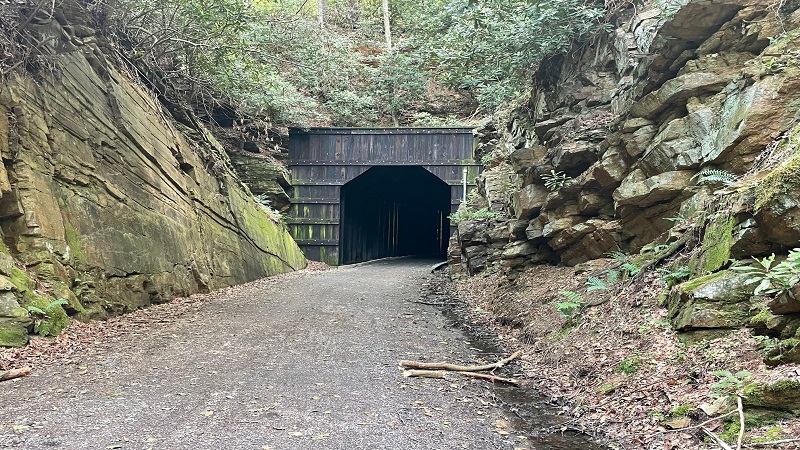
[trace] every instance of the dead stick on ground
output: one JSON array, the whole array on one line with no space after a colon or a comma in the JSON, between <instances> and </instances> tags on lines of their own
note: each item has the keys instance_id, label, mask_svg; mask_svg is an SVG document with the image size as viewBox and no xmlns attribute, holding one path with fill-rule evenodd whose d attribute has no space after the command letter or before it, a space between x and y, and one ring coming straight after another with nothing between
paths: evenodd
<instances>
[{"instance_id":1,"label":"dead stick on ground","mask_svg":"<svg viewBox=\"0 0 800 450\"><path fill-rule=\"evenodd\" d=\"M740 427L738 436L736 450L742 450L742 444L744 435L745 427L745 420L743 406L742 397L737 395L737 411L739 415L739 423Z\"/></svg>"},{"instance_id":2,"label":"dead stick on ground","mask_svg":"<svg viewBox=\"0 0 800 450\"><path fill-rule=\"evenodd\" d=\"M442 379L446 378L446 371L424 370L406 370L402 373L404 377L411 377L434 378L438 378Z\"/></svg>"},{"instance_id":3,"label":"dead stick on ground","mask_svg":"<svg viewBox=\"0 0 800 450\"><path fill-rule=\"evenodd\" d=\"M460 371L458 373L467 377L485 380L487 381L504 383L513 385L514 386L519 386L519 381L509 378L502 377L486 374L477 373L473 372L468 372Z\"/></svg>"},{"instance_id":4,"label":"dead stick on ground","mask_svg":"<svg viewBox=\"0 0 800 450\"><path fill-rule=\"evenodd\" d=\"M746 448L751 448L767 446L769 445L789 443L800 442L800 439L780 439L782 440L777 440L765 442L755 443L742 445Z\"/></svg>"},{"instance_id":5,"label":"dead stick on ground","mask_svg":"<svg viewBox=\"0 0 800 450\"><path fill-rule=\"evenodd\" d=\"M517 358L522 354L522 351L517 351L510 356L492 364L476 366L465 366L441 362L442 363L429 363L404 360L399 362L403 368L412 369L439 370L443 370L459 372L476 372L492 370L500 368Z\"/></svg>"},{"instance_id":6,"label":"dead stick on ground","mask_svg":"<svg viewBox=\"0 0 800 450\"><path fill-rule=\"evenodd\" d=\"M13 369L5 371L0 372L0 381L5 381L29 375L31 372L31 367L25 367L20 369Z\"/></svg>"},{"instance_id":7,"label":"dead stick on ground","mask_svg":"<svg viewBox=\"0 0 800 450\"><path fill-rule=\"evenodd\" d=\"M702 431L704 432L716 442L722 449L727 450L733 450L728 444L715 434L706 428L702 426Z\"/></svg>"}]
</instances>

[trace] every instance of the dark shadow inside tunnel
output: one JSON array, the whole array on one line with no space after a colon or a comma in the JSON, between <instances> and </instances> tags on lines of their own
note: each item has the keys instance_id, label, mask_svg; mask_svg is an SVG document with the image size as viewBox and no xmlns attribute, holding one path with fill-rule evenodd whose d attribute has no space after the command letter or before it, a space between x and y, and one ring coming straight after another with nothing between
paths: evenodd
<instances>
[{"instance_id":1,"label":"dark shadow inside tunnel","mask_svg":"<svg viewBox=\"0 0 800 450\"><path fill-rule=\"evenodd\" d=\"M372 168L341 187L340 264L347 264L394 256L417 255L430 255L445 256L449 237L450 187L440 179L421 167L381 166Z\"/></svg>"}]
</instances>

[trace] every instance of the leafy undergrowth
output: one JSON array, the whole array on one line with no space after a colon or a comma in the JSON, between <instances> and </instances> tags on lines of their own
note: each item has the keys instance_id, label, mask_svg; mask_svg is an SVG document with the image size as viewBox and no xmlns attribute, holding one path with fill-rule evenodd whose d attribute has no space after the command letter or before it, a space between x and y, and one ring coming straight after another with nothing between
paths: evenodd
<instances>
[{"instance_id":1,"label":"leafy undergrowth","mask_svg":"<svg viewBox=\"0 0 800 450\"><path fill-rule=\"evenodd\" d=\"M481 275L457 281L456 287L459 297L466 301L475 319L495 329L508 347L525 349L524 375L530 383L561 406L567 424L599 437L615 449L718 449L718 445L710 442L698 425L711 418L698 406L711 403L730 386L720 382L724 370L733 374L749 372L747 383L774 383L781 380L800 380L800 368L792 363L769 369L756 351L757 343L746 328L723 337L694 344L683 344L667 322L667 310L658 304L658 297L666 287L656 274L644 274L638 282L621 287L618 291L604 290L586 291L583 286L584 276L576 276L572 268L541 266L531 269L510 283L499 275ZM792 418L769 422L762 419L746 432L744 444L756 444L800 437L800 419ZM734 414L729 417L730 422L713 420L703 425L715 434L723 436L735 447L739 418ZM563 290L578 293L586 303L569 318L559 311L556 304L564 301ZM757 448L800 449L800 442L762 444ZM745 416L750 422L757 414L745 407Z\"/></svg>"}]
</instances>

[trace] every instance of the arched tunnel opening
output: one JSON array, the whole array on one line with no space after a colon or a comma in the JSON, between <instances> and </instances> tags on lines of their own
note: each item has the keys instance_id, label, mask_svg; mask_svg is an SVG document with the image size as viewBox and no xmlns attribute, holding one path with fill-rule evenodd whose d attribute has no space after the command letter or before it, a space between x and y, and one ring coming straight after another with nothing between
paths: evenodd
<instances>
[{"instance_id":1,"label":"arched tunnel opening","mask_svg":"<svg viewBox=\"0 0 800 450\"><path fill-rule=\"evenodd\" d=\"M405 166L380 166L371 168L342 187L340 192L341 210L340 235L340 264L348 264L394 256L418 255L445 256L449 239L450 187L440 179L421 167Z\"/></svg>"}]
</instances>

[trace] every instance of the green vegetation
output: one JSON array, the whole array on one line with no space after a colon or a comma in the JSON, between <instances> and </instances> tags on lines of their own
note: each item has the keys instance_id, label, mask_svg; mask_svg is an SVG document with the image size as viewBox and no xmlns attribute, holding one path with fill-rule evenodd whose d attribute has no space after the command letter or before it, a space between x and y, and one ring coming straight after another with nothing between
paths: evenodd
<instances>
[{"instance_id":1,"label":"green vegetation","mask_svg":"<svg viewBox=\"0 0 800 450\"><path fill-rule=\"evenodd\" d=\"M720 371L714 371L710 373L718 378L718 382L711 386L712 392L712 397L717 397L735 395L741 392L746 381L751 377L752 373L747 371L740 371L735 373L725 370Z\"/></svg>"},{"instance_id":2,"label":"green vegetation","mask_svg":"<svg viewBox=\"0 0 800 450\"><path fill-rule=\"evenodd\" d=\"M684 417L689 415L689 413L695 409L694 405L685 403L675 407L670 410L669 415L672 417Z\"/></svg>"},{"instance_id":3,"label":"green vegetation","mask_svg":"<svg viewBox=\"0 0 800 450\"><path fill-rule=\"evenodd\" d=\"M162 0L123 0L93 3L84 10L100 34L125 55L123 59L181 120L180 106L190 105L209 122L247 124L259 128L289 125L309 126L322 125L347 126L406 125L428 126L461 125L462 119L473 115L477 103L482 114L492 114L497 107L528 88L530 77L544 59L568 49L575 41L611 25L604 24L604 2L577 0L522 2L511 0L390 0L388 12L391 39L385 39L382 3L376 0L280 0ZM53 17L50 3L23 1L0 4L0 62L0 78L20 70L35 72L47 70L48 59L23 43L39 41L36 30L25 27L36 12Z\"/></svg>"},{"instance_id":4,"label":"green vegetation","mask_svg":"<svg viewBox=\"0 0 800 450\"><path fill-rule=\"evenodd\" d=\"M669 287L673 286L679 282L689 277L691 273L687 266L682 265L678 267L665 270L662 270L663 276L662 274L661 280L666 283Z\"/></svg>"},{"instance_id":5,"label":"green vegetation","mask_svg":"<svg viewBox=\"0 0 800 450\"><path fill-rule=\"evenodd\" d=\"M739 272L746 276L745 284L751 285L755 285L754 291L754 295L776 295L784 293L793 298L794 296L791 290L792 286L796 285L800 280L800 248L795 248L789 252L787 259L779 263L775 263L776 257L774 253L769 256L762 258L752 258L758 264L755 266L735 266L730 269Z\"/></svg>"},{"instance_id":6,"label":"green vegetation","mask_svg":"<svg viewBox=\"0 0 800 450\"><path fill-rule=\"evenodd\" d=\"M570 319L574 318L580 308L584 305L585 301L582 296L572 291L562 291L558 294L564 297L567 301L553 302L556 308L565 318Z\"/></svg>"},{"instance_id":7,"label":"green vegetation","mask_svg":"<svg viewBox=\"0 0 800 450\"><path fill-rule=\"evenodd\" d=\"M572 183L573 179L562 172L556 172L551 169L550 173L542 176L543 181L546 188L552 191L556 191Z\"/></svg>"},{"instance_id":8,"label":"green vegetation","mask_svg":"<svg viewBox=\"0 0 800 450\"><path fill-rule=\"evenodd\" d=\"M633 355L621 361L617 364L616 371L619 373L627 374L629 375L634 373L642 366L643 362L642 358L637 355Z\"/></svg>"},{"instance_id":9,"label":"green vegetation","mask_svg":"<svg viewBox=\"0 0 800 450\"><path fill-rule=\"evenodd\" d=\"M52 299L51 297L41 296L31 291L24 293L22 302L34 321L34 332L43 336L56 336L70 323L70 319L62 306L68 304L67 300L63 299Z\"/></svg>"},{"instance_id":10,"label":"green vegetation","mask_svg":"<svg viewBox=\"0 0 800 450\"><path fill-rule=\"evenodd\" d=\"M498 213L492 211L487 208L482 208L474 210L467 206L461 206L456 212L449 215L448 217L452 223L457 224L464 221L473 220L492 219L497 217Z\"/></svg>"},{"instance_id":11,"label":"green vegetation","mask_svg":"<svg viewBox=\"0 0 800 450\"><path fill-rule=\"evenodd\" d=\"M728 171L717 169L704 169L693 176L692 179L698 179L697 184L714 184L719 183L727 185L732 185L738 180L738 176Z\"/></svg>"},{"instance_id":12,"label":"green vegetation","mask_svg":"<svg viewBox=\"0 0 800 450\"><path fill-rule=\"evenodd\" d=\"M602 2L575 0L524 2L512 0L434 0L429 2L419 2L414 11L419 19L410 24L411 40L424 48L423 59L436 65L435 78L448 86L467 90L475 96L484 111L491 112L501 104L528 88L528 78L544 59L567 49L573 40L586 36L609 25L603 24L604 10Z\"/></svg>"},{"instance_id":13,"label":"green vegetation","mask_svg":"<svg viewBox=\"0 0 800 450\"><path fill-rule=\"evenodd\" d=\"M633 261L630 256L622 252L617 251L608 254L608 256L616 261L620 264L617 270L616 270L618 278L625 279L636 275L641 271L641 266Z\"/></svg>"}]
</instances>

